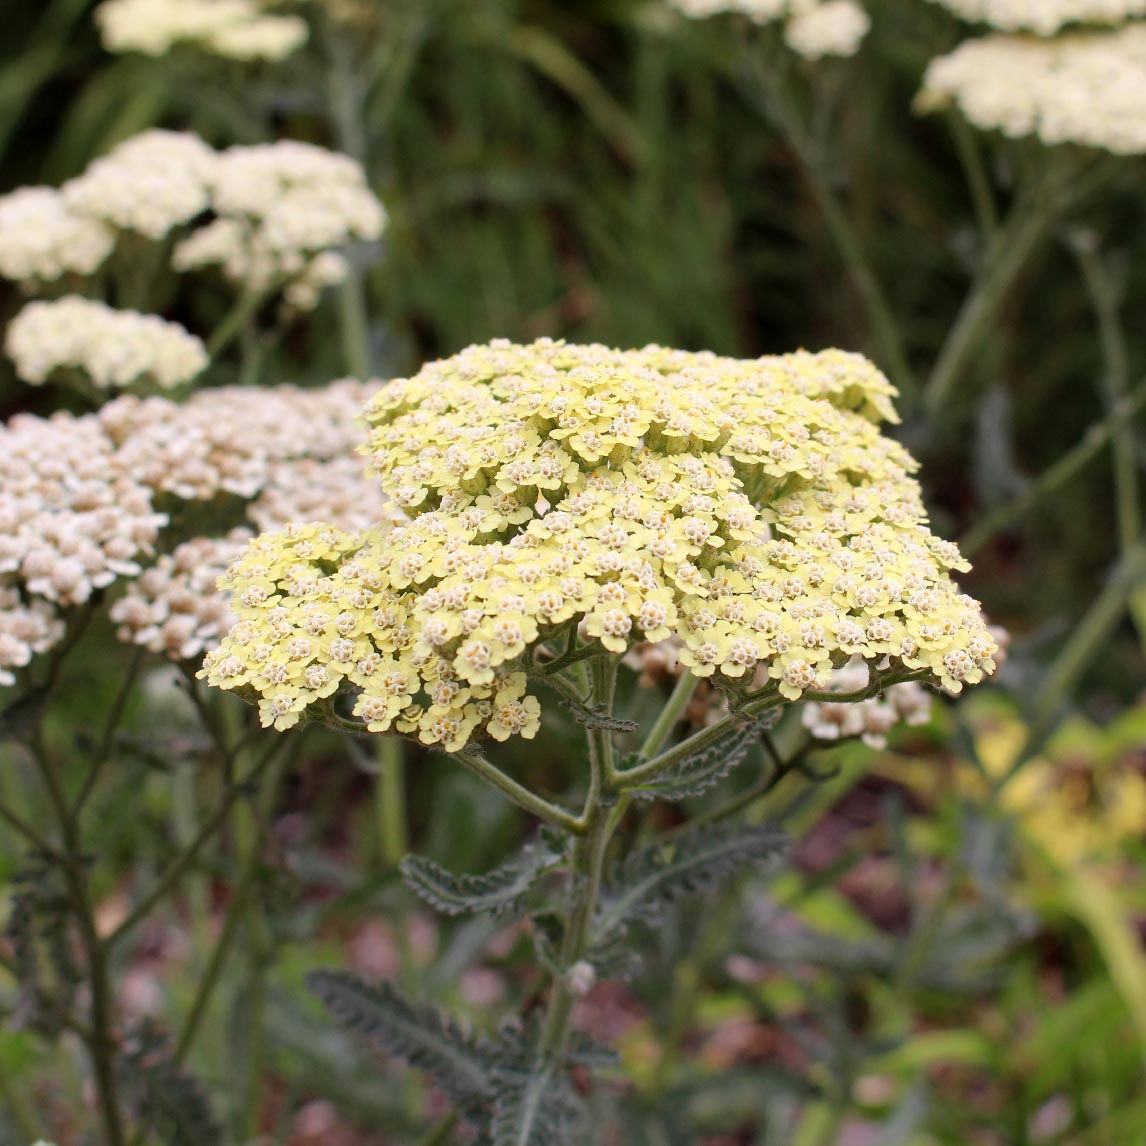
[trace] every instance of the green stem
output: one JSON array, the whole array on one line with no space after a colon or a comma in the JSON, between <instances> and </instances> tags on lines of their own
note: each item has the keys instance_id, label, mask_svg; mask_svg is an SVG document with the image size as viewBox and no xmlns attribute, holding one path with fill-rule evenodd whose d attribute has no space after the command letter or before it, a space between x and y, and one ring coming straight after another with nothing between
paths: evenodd
<instances>
[{"instance_id":1,"label":"green stem","mask_svg":"<svg viewBox=\"0 0 1146 1146\"><path fill-rule=\"evenodd\" d=\"M640 750L641 760L649 760L658 753L671 734L700 683L700 678L686 671L677 680L673 691L648 733Z\"/></svg>"},{"instance_id":2,"label":"green stem","mask_svg":"<svg viewBox=\"0 0 1146 1146\"><path fill-rule=\"evenodd\" d=\"M980 549L995 535L1023 516L1035 503L1066 484L1090 462L1096 458L1122 425L1146 405L1146 381L1113 406L1104 420L1091 425L1079 443L1056 461L1022 494L989 513L958 542L961 550L967 557Z\"/></svg>"},{"instance_id":3,"label":"green stem","mask_svg":"<svg viewBox=\"0 0 1146 1146\"><path fill-rule=\"evenodd\" d=\"M1080 240L1074 244L1097 323L1105 366L1105 388L1108 409L1115 407L1126 398L1129 386L1129 359L1125 336L1119 313L1120 305L1119 293L1106 266L1092 244ZM1112 449L1120 553L1125 554L1139 541L1142 528L1134 430L1129 418L1116 423L1113 432ZM1130 593L1129 606L1142 646L1146 650L1146 588L1137 588Z\"/></svg>"},{"instance_id":4,"label":"green stem","mask_svg":"<svg viewBox=\"0 0 1146 1146\"><path fill-rule=\"evenodd\" d=\"M577 817L537 795L505 774L476 750L464 750L448 754L481 779L495 787L520 807L545 822L580 836L586 832L587 826L582 817Z\"/></svg>"},{"instance_id":5,"label":"green stem","mask_svg":"<svg viewBox=\"0 0 1146 1146\"><path fill-rule=\"evenodd\" d=\"M948 119L970 192L980 233L984 240L990 240L998 226L998 211L988 175L984 165L976 134L962 114L954 110L949 114Z\"/></svg>"},{"instance_id":6,"label":"green stem","mask_svg":"<svg viewBox=\"0 0 1146 1146\"><path fill-rule=\"evenodd\" d=\"M377 775L375 779L375 799L380 851L383 865L395 869L409 850L407 822L404 752L402 743L397 737L383 736L377 744Z\"/></svg>"},{"instance_id":7,"label":"green stem","mask_svg":"<svg viewBox=\"0 0 1146 1146\"><path fill-rule=\"evenodd\" d=\"M257 310L264 298L262 292L252 291L244 291L239 297L214 331L207 342L207 351L211 360L215 361L234 339L244 332L249 320Z\"/></svg>"},{"instance_id":8,"label":"green stem","mask_svg":"<svg viewBox=\"0 0 1146 1146\"><path fill-rule=\"evenodd\" d=\"M455 1109L441 1119L424 1137L417 1146L445 1146L451 1133L459 1122L459 1114Z\"/></svg>"}]
</instances>

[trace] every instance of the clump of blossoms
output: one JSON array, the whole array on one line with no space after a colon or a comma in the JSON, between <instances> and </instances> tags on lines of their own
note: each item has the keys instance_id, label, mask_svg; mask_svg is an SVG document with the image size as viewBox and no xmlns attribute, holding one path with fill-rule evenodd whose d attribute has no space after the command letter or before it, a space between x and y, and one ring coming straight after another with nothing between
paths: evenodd
<instances>
[{"instance_id":1,"label":"clump of blossoms","mask_svg":"<svg viewBox=\"0 0 1146 1146\"><path fill-rule=\"evenodd\" d=\"M352 453L363 437L356 417L371 388L349 380L318 389L227 387L201 391L182 405L161 397L120 397L89 415L19 416L0 429L0 686L13 683L12 672L58 643L66 631L61 611L82 604L117 581L127 583L126 594L110 606L121 638L178 659L195 658L214 645L235 620L215 582L258 529L277 528L300 517L322 516L347 528L361 528L391 513L386 497ZM171 543L161 531L179 516L180 501L216 502L225 517L228 498L238 498L243 525L220 537L191 538L168 553L155 553Z\"/></svg>"},{"instance_id":2,"label":"clump of blossoms","mask_svg":"<svg viewBox=\"0 0 1146 1146\"><path fill-rule=\"evenodd\" d=\"M370 731L398 730L455 752L475 737L532 736L541 707L527 689L536 649L553 639L584 640L588 652L622 655L638 642L680 638L682 664L736 696L760 673L764 689L791 701L830 682L833 670L854 654L925 672L953 692L993 671L995 646L974 600L959 592L948 571L967 568L956 547L930 533L908 452L879 432L880 421L895 419L890 383L863 357L834 350L744 361L652 347L627 352L541 340L527 347L500 341L470 349L382 388L366 407L372 465L383 490L408 518L352 533L320 522L259 537L225 577L239 622L203 666L210 683L258 695L262 720L283 729L347 684L356 694L353 711Z\"/></svg>"},{"instance_id":3,"label":"clump of blossoms","mask_svg":"<svg viewBox=\"0 0 1146 1146\"><path fill-rule=\"evenodd\" d=\"M204 212L209 205L210 176L216 161L216 152L194 134L154 129L134 136L90 164L83 174L65 183L60 190L65 203L73 212L102 221L117 229L157 240Z\"/></svg>"},{"instance_id":4,"label":"clump of blossoms","mask_svg":"<svg viewBox=\"0 0 1146 1146\"><path fill-rule=\"evenodd\" d=\"M1049 40L999 34L964 42L953 52L930 63L916 105L927 113L954 105L970 123L982 129L997 130L1012 138L1034 136L1047 145L1073 143L1125 155L1146 153L1146 31L1146 24L1141 23L1110 31L1071 32Z\"/></svg>"},{"instance_id":5,"label":"clump of blossoms","mask_svg":"<svg viewBox=\"0 0 1146 1146\"><path fill-rule=\"evenodd\" d=\"M861 5L854 0L669 0L670 6L689 18L705 18L728 13L743 15L758 25L785 21L784 40L790 49L806 59L814 61L827 57L849 57L855 54L870 27L870 19Z\"/></svg>"},{"instance_id":6,"label":"clump of blossoms","mask_svg":"<svg viewBox=\"0 0 1146 1146\"><path fill-rule=\"evenodd\" d=\"M100 389L120 389L137 383L169 389L188 383L206 368L209 358L203 342L178 324L153 315L110 308L103 304L73 295L56 300L29 303L10 323L4 346L22 380L40 385L59 372L76 372Z\"/></svg>"},{"instance_id":7,"label":"clump of blossoms","mask_svg":"<svg viewBox=\"0 0 1146 1146\"><path fill-rule=\"evenodd\" d=\"M332 249L356 240L375 240L381 235L387 217L368 185L361 165L347 156L297 141L283 141L273 144L231 148L219 155L213 171L211 206L216 217L179 244L172 261L179 271L218 265L229 280L258 295L287 282L287 303L298 309L310 309L324 287L343 280L347 263Z\"/></svg>"},{"instance_id":8,"label":"clump of blossoms","mask_svg":"<svg viewBox=\"0 0 1146 1146\"><path fill-rule=\"evenodd\" d=\"M1002 31L1010 32L1029 31L1041 36L1051 36L1070 23L1116 26L1146 14L1146 0L933 0L966 21L984 23Z\"/></svg>"},{"instance_id":9,"label":"clump of blossoms","mask_svg":"<svg viewBox=\"0 0 1146 1146\"><path fill-rule=\"evenodd\" d=\"M41 284L54 282L66 275L89 276L100 267L114 248L115 232L102 221L76 212L69 207L57 189L35 186L22 188L0 198L0 275L32 288Z\"/></svg>"},{"instance_id":10,"label":"clump of blossoms","mask_svg":"<svg viewBox=\"0 0 1146 1146\"><path fill-rule=\"evenodd\" d=\"M241 61L279 61L290 55L306 42L308 34L306 22L301 17L267 13L256 0L105 0L94 14L105 48L115 53L136 52L152 56L162 56L176 48L186 46L220 57Z\"/></svg>"}]
</instances>

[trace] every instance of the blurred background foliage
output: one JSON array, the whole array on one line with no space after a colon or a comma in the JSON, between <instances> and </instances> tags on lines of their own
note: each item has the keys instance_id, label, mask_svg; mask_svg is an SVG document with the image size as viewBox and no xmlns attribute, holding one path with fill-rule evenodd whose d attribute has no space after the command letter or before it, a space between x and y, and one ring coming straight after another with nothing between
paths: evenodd
<instances>
[{"instance_id":1,"label":"blurred background foliage","mask_svg":"<svg viewBox=\"0 0 1146 1146\"><path fill-rule=\"evenodd\" d=\"M1112 370L1136 384L1145 360L1146 226L1142 160L1121 162L1101 192L1064 214L1008 294L939 417L923 410L919 388L955 318L988 238L962 163L974 148L1004 208L1024 171L1050 162L1030 145L975 139L944 117L916 118L910 105L927 59L954 44L963 31L924 0L870 0L873 30L856 60L789 78L802 95L803 146L779 129L745 61L802 72L735 24L683 21L643 0L396 0L366 5L366 33L337 34L286 67L238 66L189 55L156 62L102 53L87 0L4 0L0 114L0 190L68 178L117 141L153 125L195 130L217 145L291 136L360 156L392 217L378 262L360 271L369 315L364 352L374 375L389 378L476 341L549 335L626 346L657 343L743 356L833 345L863 351L894 368L825 219L816 183L834 194L886 298L906 358L902 435L923 462L921 479L940 534L973 537L975 568L964 583L1016 637L999 684L876 751L854 744L811 754L813 765L834 777L756 809L783 817L800 842L782 878L690 905L647 941L646 975L589 1006L585 1022L616 1037L635 1087L596 1095L626 1143L959 1144L1118 1146L1146 1142L1146 709L1141 638L1125 609L1143 570L1121 559L1110 448L1085 435L1109 415ZM392 1063L383 1071L301 1002L305 969L344 961L481 1016L528 1007L538 982L516 971L521 932L488 920L436 923L412 907L387 863L370 761L348 761L345 740L308 732L275 813L279 864L260 875L260 900L191 1063L221 1099L228 1142L412 1143L437 1099ZM121 878L162 870L172 829L186 839L214 800L219 756L168 677L153 677L128 719L132 737L104 808L134 808L98 819L90 846L113 860L103 892L114 915ZM410 835L419 850L462 872L490 868L527 829L513 808L439 757L410 768ZM121 970L123 994L139 1013L190 1009L219 887L236 876L226 856L182 886L179 939L154 929ZM77 1065L24 1029L0 1034L0 1127L74 1142L64 1114L79 1085ZM265 380L320 382L347 371L345 295L286 341ZM53 736L82 742L115 695L113 673L79 672ZM537 742L508 749L509 763L555 791L579 774L556 721ZM49 408L7 373L0 380L3 413ZM17 808L39 799L12 769L0 769L0 785ZM15 872L19 849L0 837L0 878ZM191 293L164 301L169 314L210 305ZM0 297L0 319L20 303L10 289ZM129 659L109 642L105 665ZM238 718L217 696L218 720Z\"/></svg>"}]
</instances>

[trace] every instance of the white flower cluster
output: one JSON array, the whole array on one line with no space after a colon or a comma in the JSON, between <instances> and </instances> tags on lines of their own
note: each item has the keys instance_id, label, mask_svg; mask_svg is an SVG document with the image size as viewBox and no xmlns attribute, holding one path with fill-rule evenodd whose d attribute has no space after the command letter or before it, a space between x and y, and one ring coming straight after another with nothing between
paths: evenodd
<instances>
[{"instance_id":1,"label":"white flower cluster","mask_svg":"<svg viewBox=\"0 0 1146 1146\"><path fill-rule=\"evenodd\" d=\"M395 513L376 482L366 478L355 448L364 436L358 420L363 402L378 384L344 381L316 390L223 388L201 391L181 405L162 398L121 397L90 415L19 416L0 429L0 686L12 683L12 671L58 642L65 630L58 611L83 602L119 578L134 579L110 613L121 638L176 658L192 658L214 646L234 621L215 583L253 535L242 527L220 538L196 537L153 561L149 560L168 515L155 511L158 499L174 513L180 500L210 500L230 494L246 500L245 518L259 529L279 528L293 521L322 518L356 530Z\"/></svg>"},{"instance_id":2,"label":"white flower cluster","mask_svg":"<svg viewBox=\"0 0 1146 1146\"><path fill-rule=\"evenodd\" d=\"M970 123L985 130L997 130L1010 137L1035 136L1047 145L1073 143L1125 155L1146 153L1146 22L1111 31L1069 33L1050 40L999 34L964 42L953 52L931 62L916 104L923 113L955 105Z\"/></svg>"},{"instance_id":3,"label":"white flower cluster","mask_svg":"<svg viewBox=\"0 0 1146 1146\"><path fill-rule=\"evenodd\" d=\"M196 135L156 129L133 136L107 154L93 161L84 173L64 184L61 191L65 204L76 213L103 221L123 231L135 232L151 240L161 240L175 228L203 213L209 205L209 182L217 154Z\"/></svg>"},{"instance_id":4,"label":"white flower cluster","mask_svg":"<svg viewBox=\"0 0 1146 1146\"><path fill-rule=\"evenodd\" d=\"M1084 23L1116 26L1146 14L1146 0L935 0L967 22L980 22L1006 32L1029 31L1041 36L1052 36L1067 24Z\"/></svg>"},{"instance_id":5,"label":"white flower cluster","mask_svg":"<svg viewBox=\"0 0 1146 1146\"><path fill-rule=\"evenodd\" d=\"M193 380L208 365L208 354L202 341L177 324L154 315L113 309L103 304L73 295L56 300L29 303L9 324L5 347L20 377L31 384L41 384L57 371L76 370L100 389L120 388L144 382L167 390Z\"/></svg>"},{"instance_id":6,"label":"white flower cluster","mask_svg":"<svg viewBox=\"0 0 1146 1146\"><path fill-rule=\"evenodd\" d=\"M306 22L297 16L267 14L254 0L106 0L95 13L105 48L112 52L135 52L161 57L178 46L188 46L216 56L243 61L263 60L276 61L286 58L306 41L308 33Z\"/></svg>"},{"instance_id":7,"label":"white flower cluster","mask_svg":"<svg viewBox=\"0 0 1146 1146\"><path fill-rule=\"evenodd\" d=\"M23 283L53 282L66 274L89 275L96 271L112 251L115 241L114 232L103 222L71 210L58 189L36 186L21 188L0 199L0 276Z\"/></svg>"},{"instance_id":8,"label":"white flower cluster","mask_svg":"<svg viewBox=\"0 0 1146 1146\"><path fill-rule=\"evenodd\" d=\"M859 736L864 743L874 748L885 748L887 734L896 724L921 725L929 723L931 711L931 695L921 684L910 682L890 686L882 697L855 702L810 702L802 709L802 722L816 739L831 740ZM842 693L857 692L866 688L869 682L869 667L861 657L853 657L834 673L828 687L831 691Z\"/></svg>"},{"instance_id":9,"label":"white flower cluster","mask_svg":"<svg viewBox=\"0 0 1146 1146\"><path fill-rule=\"evenodd\" d=\"M855 54L870 27L870 18L857 0L669 0L670 6L689 18L705 18L726 13L740 13L759 25L785 20L784 39L790 49L808 60L816 61L828 56L849 57Z\"/></svg>"},{"instance_id":10,"label":"white flower cluster","mask_svg":"<svg viewBox=\"0 0 1146 1146\"><path fill-rule=\"evenodd\" d=\"M140 573L139 559L150 552L166 516L155 511L150 490L132 474L93 417L60 414L47 420L22 414L0 429L0 587L5 593L5 613L18 607L10 602L11 590L20 584L29 596L65 607L86 602L95 590L109 585L118 577Z\"/></svg>"},{"instance_id":11,"label":"white flower cluster","mask_svg":"<svg viewBox=\"0 0 1146 1146\"><path fill-rule=\"evenodd\" d=\"M179 544L170 555L164 554L127 589L126 595L112 605L109 618L118 625L117 637L178 660L194 659L216 644L235 622L227 597L216 589L218 579L241 553L254 534L239 527L220 539L201 537Z\"/></svg>"},{"instance_id":12,"label":"white flower cluster","mask_svg":"<svg viewBox=\"0 0 1146 1146\"><path fill-rule=\"evenodd\" d=\"M182 271L218 264L227 278L259 294L288 282L287 303L301 310L313 305L323 287L345 278L346 262L330 250L354 240L378 239L385 224L385 212L367 184L362 167L350 157L297 141L283 141L273 144L231 148L219 155L214 169L212 207L217 217L182 242L175 251L174 266Z\"/></svg>"}]
</instances>

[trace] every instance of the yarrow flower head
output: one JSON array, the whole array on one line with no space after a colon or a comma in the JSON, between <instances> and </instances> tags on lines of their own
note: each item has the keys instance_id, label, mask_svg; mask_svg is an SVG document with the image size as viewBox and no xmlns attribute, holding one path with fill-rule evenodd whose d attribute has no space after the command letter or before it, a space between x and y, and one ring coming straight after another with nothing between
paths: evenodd
<instances>
[{"instance_id":1,"label":"yarrow flower head","mask_svg":"<svg viewBox=\"0 0 1146 1146\"><path fill-rule=\"evenodd\" d=\"M769 24L785 20L784 40L790 49L809 60L816 61L828 56L849 57L855 54L870 27L870 18L857 0L669 0L670 6L689 18L705 18L728 13L741 14L757 24Z\"/></svg>"},{"instance_id":2,"label":"yarrow flower head","mask_svg":"<svg viewBox=\"0 0 1146 1146\"><path fill-rule=\"evenodd\" d=\"M967 568L956 547L929 532L908 452L879 432L880 420L895 418L890 383L861 356L832 350L743 361L653 347L627 352L541 340L526 347L498 341L427 366L415 377L386 384L366 407L371 463L382 488L407 517L358 532L316 523L258 537L225 577L239 621L201 670L211 683L259 695L263 721L284 728L344 686L357 693L354 712L372 732L396 729L452 751L478 736L534 735L540 707L526 689L537 646L576 634L601 653L621 655L638 642L680 638L682 664L731 692L762 676L768 688L791 700L828 683L833 669L855 654L928 672L952 692L992 671L995 647L975 601L959 592L948 571Z\"/></svg>"},{"instance_id":3,"label":"yarrow flower head","mask_svg":"<svg viewBox=\"0 0 1146 1146\"><path fill-rule=\"evenodd\" d=\"M924 113L955 106L971 124L986 130L997 130L1012 138L1034 136L1047 145L1072 143L1125 155L1146 153L1146 24L1142 22L1111 31L1072 32L1049 40L999 34L966 41L951 53L931 61L915 106Z\"/></svg>"},{"instance_id":4,"label":"yarrow flower head","mask_svg":"<svg viewBox=\"0 0 1146 1146\"><path fill-rule=\"evenodd\" d=\"M934 0L965 21L987 24L1001 31L1012 32L1029 31L1041 36L1051 36L1069 24L1090 24L1116 26L1146 14L1146 0Z\"/></svg>"},{"instance_id":5,"label":"yarrow flower head","mask_svg":"<svg viewBox=\"0 0 1146 1146\"><path fill-rule=\"evenodd\" d=\"M21 188L0 198L0 276L29 285L53 282L67 274L90 275L99 268L114 248L116 234L106 223L71 210L57 189L36 186Z\"/></svg>"},{"instance_id":6,"label":"yarrow flower head","mask_svg":"<svg viewBox=\"0 0 1146 1146\"><path fill-rule=\"evenodd\" d=\"M104 45L111 52L137 52L152 56L163 56L176 47L189 46L212 55L242 61L262 60L277 61L286 58L306 41L308 34L306 22L298 16L269 14L254 0L106 0L95 12Z\"/></svg>"},{"instance_id":7,"label":"yarrow flower head","mask_svg":"<svg viewBox=\"0 0 1146 1146\"><path fill-rule=\"evenodd\" d=\"M209 361L204 343L177 323L166 321L155 315L117 310L81 297L69 296L56 300L29 303L10 323L5 347L21 379L38 385L58 371L75 370L100 389L122 388L134 384L150 384L166 390L191 381L204 370Z\"/></svg>"},{"instance_id":8,"label":"yarrow flower head","mask_svg":"<svg viewBox=\"0 0 1146 1146\"><path fill-rule=\"evenodd\" d=\"M298 141L283 141L273 144L231 148L218 155L212 178L212 208L216 217L177 246L173 262L178 271L218 264L229 279L259 293L287 281L287 303L298 309L309 309L324 286L341 281L347 271L345 261L332 249L356 240L373 240L381 235L386 219L382 206L369 188L361 165L349 157Z\"/></svg>"}]
</instances>

